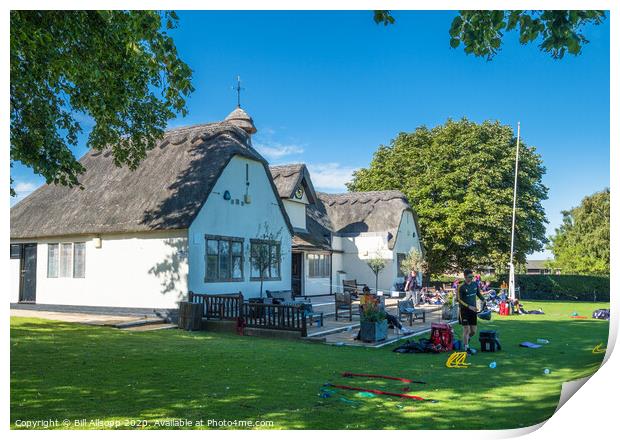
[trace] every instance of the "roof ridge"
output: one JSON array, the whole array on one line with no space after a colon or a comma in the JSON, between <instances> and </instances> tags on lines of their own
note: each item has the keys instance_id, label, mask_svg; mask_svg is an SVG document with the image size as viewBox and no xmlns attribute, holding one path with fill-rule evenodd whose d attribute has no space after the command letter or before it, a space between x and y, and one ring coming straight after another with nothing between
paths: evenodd
<instances>
[{"instance_id":1,"label":"roof ridge","mask_svg":"<svg viewBox=\"0 0 620 440\"><path fill-rule=\"evenodd\" d=\"M166 134L178 131L192 130L197 128L211 126L219 125L224 123L224 121L213 121L215 122L201 123L176 127L164 130L164 134Z\"/></svg>"},{"instance_id":2,"label":"roof ridge","mask_svg":"<svg viewBox=\"0 0 620 440\"><path fill-rule=\"evenodd\" d=\"M398 190L379 190L377 191L356 191L340 193L317 192L318 195L323 195L329 197L344 197L377 195L397 194L406 197L402 191Z\"/></svg>"}]
</instances>

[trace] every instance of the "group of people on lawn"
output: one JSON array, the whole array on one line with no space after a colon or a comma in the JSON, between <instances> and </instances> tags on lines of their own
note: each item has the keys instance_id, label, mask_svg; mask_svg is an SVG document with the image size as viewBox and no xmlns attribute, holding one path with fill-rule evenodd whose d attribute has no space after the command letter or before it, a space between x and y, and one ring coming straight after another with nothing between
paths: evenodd
<instances>
[{"instance_id":1,"label":"group of people on lawn","mask_svg":"<svg viewBox=\"0 0 620 440\"><path fill-rule=\"evenodd\" d=\"M464 283L457 279L453 284L456 294L456 298L459 309L459 323L463 328L463 344L465 351L471 354L475 351L469 347L469 341L475 334L477 330L477 317L480 310L477 308L477 298L481 300L483 304L487 303L482 293L491 293L490 282L486 282L482 281L480 275L474 275L472 270L466 269L464 272ZM419 289L417 273L412 269L406 278L405 285L405 289L408 298L413 298L417 304L421 303L442 304L446 301L446 292L440 287L436 287L434 292L426 288Z\"/></svg>"},{"instance_id":2,"label":"group of people on lawn","mask_svg":"<svg viewBox=\"0 0 620 440\"><path fill-rule=\"evenodd\" d=\"M458 319L463 329L462 339L464 350L471 354L476 352L468 344L477 331L477 321L479 310L477 306L477 298L481 301L484 309L486 305L486 300L483 294L496 295L495 291L490 289L490 282L482 281L480 275L474 275L472 270L466 269L464 273L464 281L456 280L453 284L456 294L456 299L459 311ZM418 282L418 273L412 269L405 279L404 289L406 293L405 299L412 300L415 305L422 304L444 304L447 299L447 293L443 288L438 286L433 290L425 287L421 289ZM396 317L386 313L389 324L395 328L402 329L402 325ZM363 296L367 298L360 301L363 308L365 302L370 301L370 289L365 286Z\"/></svg>"}]
</instances>

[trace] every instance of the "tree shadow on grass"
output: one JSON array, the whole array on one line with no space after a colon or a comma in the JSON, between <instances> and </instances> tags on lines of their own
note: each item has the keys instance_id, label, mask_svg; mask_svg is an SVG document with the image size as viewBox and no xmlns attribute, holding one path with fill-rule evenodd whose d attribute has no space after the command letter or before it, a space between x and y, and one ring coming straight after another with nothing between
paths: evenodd
<instances>
[{"instance_id":1,"label":"tree shadow on grass","mask_svg":"<svg viewBox=\"0 0 620 440\"><path fill-rule=\"evenodd\" d=\"M595 372L604 356L591 354L592 347L607 337L607 322L552 320L492 321L481 328L498 328L504 349L497 353L481 353L468 359L472 366L454 371L443 366L449 354L397 354L390 351L394 346L381 349L338 347L224 334L190 333L177 330L143 333L135 333L47 321L15 320L11 332L11 419L30 419L57 418L144 419L153 420L165 418L183 419L272 420L275 428L350 429L387 428L414 429L504 429L532 425L551 416L556 407L562 382ZM341 377L345 370L426 380L427 385L412 385L410 392L439 402L418 402L388 397L363 398L350 391L338 391L326 400L319 397L321 386L327 382L402 392L402 384L393 381L348 379ZM537 350L518 348L519 342L545 336L551 343ZM487 367L493 359L497 362L497 369ZM552 374L544 375L543 368L551 368Z\"/></svg>"}]
</instances>

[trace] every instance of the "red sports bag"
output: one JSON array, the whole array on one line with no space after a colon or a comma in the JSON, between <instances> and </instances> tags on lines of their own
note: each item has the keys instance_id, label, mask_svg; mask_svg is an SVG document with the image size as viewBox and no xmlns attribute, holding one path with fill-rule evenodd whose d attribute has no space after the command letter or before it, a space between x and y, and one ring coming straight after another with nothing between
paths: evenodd
<instances>
[{"instance_id":1,"label":"red sports bag","mask_svg":"<svg viewBox=\"0 0 620 440\"><path fill-rule=\"evenodd\" d=\"M431 328L431 335L430 339L432 343L436 346L440 346L442 351L453 351L453 331L452 327L448 324L438 323L432 323Z\"/></svg>"}]
</instances>

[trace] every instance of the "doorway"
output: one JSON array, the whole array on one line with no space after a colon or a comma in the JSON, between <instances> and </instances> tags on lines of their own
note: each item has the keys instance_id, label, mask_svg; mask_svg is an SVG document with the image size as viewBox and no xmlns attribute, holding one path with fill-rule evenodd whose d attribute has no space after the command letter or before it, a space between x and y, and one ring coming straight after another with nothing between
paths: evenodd
<instances>
[{"instance_id":1,"label":"doorway","mask_svg":"<svg viewBox=\"0 0 620 440\"><path fill-rule=\"evenodd\" d=\"M302 296L302 289L303 267L303 254L294 252L292 255L292 268L291 272L292 276L291 284L292 296L295 297Z\"/></svg>"},{"instance_id":2,"label":"doorway","mask_svg":"<svg viewBox=\"0 0 620 440\"><path fill-rule=\"evenodd\" d=\"M19 302L24 303L36 303L36 281L37 259L37 243L28 243L26 244L21 244L20 271Z\"/></svg>"}]
</instances>

